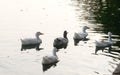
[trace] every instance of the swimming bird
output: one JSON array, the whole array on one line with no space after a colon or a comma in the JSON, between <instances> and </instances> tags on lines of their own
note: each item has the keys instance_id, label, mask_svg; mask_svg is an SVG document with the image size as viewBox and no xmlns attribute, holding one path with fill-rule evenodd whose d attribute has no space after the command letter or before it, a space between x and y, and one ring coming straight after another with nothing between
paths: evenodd
<instances>
[{"instance_id":1,"label":"swimming bird","mask_svg":"<svg viewBox=\"0 0 120 75\"><path fill-rule=\"evenodd\" d=\"M87 35L88 37L88 32L87 34L86 29L89 29L89 27L85 26L82 27L82 32L76 33L75 31L73 38L75 47L76 46L78 45L79 41L86 39Z\"/></svg>"},{"instance_id":2,"label":"swimming bird","mask_svg":"<svg viewBox=\"0 0 120 75\"><path fill-rule=\"evenodd\" d=\"M52 64L42 64L42 66L43 72L44 72L51 68L52 67L56 67L58 62L60 61L56 62Z\"/></svg>"},{"instance_id":3,"label":"swimming bird","mask_svg":"<svg viewBox=\"0 0 120 75\"><path fill-rule=\"evenodd\" d=\"M24 50L34 48L36 48L36 50L40 50L40 48L39 47L42 42L42 40L38 37L41 35L42 35L44 34L40 32L36 32L35 37L36 38L29 38L21 39L21 44L22 42L21 48L21 52L24 48Z\"/></svg>"},{"instance_id":4,"label":"swimming bird","mask_svg":"<svg viewBox=\"0 0 120 75\"><path fill-rule=\"evenodd\" d=\"M67 36L68 32L65 30L63 34L63 37L59 37L54 40L53 47L56 47L58 49L62 49L62 48L66 49L68 44L68 40Z\"/></svg>"},{"instance_id":5,"label":"swimming bird","mask_svg":"<svg viewBox=\"0 0 120 75\"><path fill-rule=\"evenodd\" d=\"M53 49L53 53L52 56L44 56L42 59L42 64L47 65L55 63L59 61L58 58L57 54L55 53L59 50L58 49L54 47Z\"/></svg>"},{"instance_id":6,"label":"swimming bird","mask_svg":"<svg viewBox=\"0 0 120 75\"><path fill-rule=\"evenodd\" d=\"M108 40L106 41L103 40L99 42L100 41L96 41L95 43L96 47L95 52L96 55L98 50L102 50L103 51L106 47L110 47L109 48L108 52L110 53L111 49L111 47L113 44L112 37L111 39L112 33L110 32L108 32Z\"/></svg>"}]
</instances>

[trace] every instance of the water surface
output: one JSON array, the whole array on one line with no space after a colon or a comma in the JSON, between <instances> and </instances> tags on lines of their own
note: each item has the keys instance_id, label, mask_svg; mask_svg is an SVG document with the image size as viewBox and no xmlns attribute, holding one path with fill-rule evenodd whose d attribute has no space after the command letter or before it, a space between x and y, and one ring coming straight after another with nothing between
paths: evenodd
<instances>
[{"instance_id":1,"label":"water surface","mask_svg":"<svg viewBox=\"0 0 120 75\"><path fill-rule=\"evenodd\" d=\"M99 50L98 55L94 55L95 43L94 45L95 40L106 39L107 35L108 34L102 33L100 32L102 31L95 31L95 28L99 27L97 26L96 26L84 18L89 15L83 8L84 5L81 1L80 5L77 1L71 0L51 0L53 1L47 0L13 0L9 1L7 0L3 0L5 1L0 1L0 7L1 11L0 18L1 22L0 23L0 35L1 39L0 40L1 44L0 45L0 71L1 75L43 75L41 74L48 75L99 75L110 75L114 70L114 69L118 63L119 54L115 52L112 53L114 54L108 54L106 49L105 52L100 51ZM69 44L67 49L61 49L57 54L59 58L60 61L54 66L47 70L47 71L43 72L41 63L42 61L42 57L46 55L51 55L53 47L52 48L53 40L57 37L62 36L64 29L68 31ZM20 51L21 45L20 39L23 38L30 37L34 37L34 36L37 31L43 32L45 34L39 37L44 41L40 47L44 49L40 51L36 51L35 49L31 49L26 51ZM86 25L90 27L90 29L86 31L90 34L89 35L88 38L91 39L85 42L81 41L78 46L74 46L73 41L73 35L75 31L80 31L82 26ZM113 47L119 49L117 45ZM115 38L115 41L120 40ZM120 37L116 35L112 36L118 37Z\"/></svg>"}]
</instances>

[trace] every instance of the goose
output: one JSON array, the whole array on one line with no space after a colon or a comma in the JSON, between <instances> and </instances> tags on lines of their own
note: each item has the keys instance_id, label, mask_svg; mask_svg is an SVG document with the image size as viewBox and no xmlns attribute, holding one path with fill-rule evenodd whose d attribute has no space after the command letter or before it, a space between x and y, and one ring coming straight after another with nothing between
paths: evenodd
<instances>
[{"instance_id":1,"label":"goose","mask_svg":"<svg viewBox=\"0 0 120 75\"><path fill-rule=\"evenodd\" d=\"M36 50L40 50L39 46L42 42L42 41L39 37L39 35L43 35L44 34L40 32L36 32L35 37L36 38L29 38L21 39L21 44L22 42L21 48L21 52L24 48L25 50L31 48L36 48Z\"/></svg>"},{"instance_id":2,"label":"goose","mask_svg":"<svg viewBox=\"0 0 120 75\"><path fill-rule=\"evenodd\" d=\"M78 45L79 41L86 39L87 35L88 37L88 32L87 34L86 29L89 29L89 27L85 26L82 27L82 32L76 33L75 31L73 38L75 47L76 46Z\"/></svg>"},{"instance_id":3,"label":"goose","mask_svg":"<svg viewBox=\"0 0 120 75\"><path fill-rule=\"evenodd\" d=\"M59 37L54 40L53 46L57 48L58 49L62 49L62 48L66 49L68 44L68 40L67 36L68 32L65 30L63 34L63 37Z\"/></svg>"},{"instance_id":4,"label":"goose","mask_svg":"<svg viewBox=\"0 0 120 75\"><path fill-rule=\"evenodd\" d=\"M47 71L49 69L53 66L54 67L56 67L58 62L56 62L52 64L42 64L42 66L43 72Z\"/></svg>"},{"instance_id":5,"label":"goose","mask_svg":"<svg viewBox=\"0 0 120 75\"><path fill-rule=\"evenodd\" d=\"M95 52L96 55L98 50L102 50L102 51L107 47L109 47L109 52L110 54L111 47L113 43L112 40L111 35L112 37L112 33L110 32L108 32L108 40L106 41L103 40L99 42L100 41L96 41L95 43L96 47Z\"/></svg>"},{"instance_id":6,"label":"goose","mask_svg":"<svg viewBox=\"0 0 120 75\"><path fill-rule=\"evenodd\" d=\"M53 55L51 56L44 56L42 60L42 64L45 65L47 65L55 63L59 61L58 58L58 56L56 54L57 50L58 52L57 48L54 47L53 50Z\"/></svg>"}]
</instances>

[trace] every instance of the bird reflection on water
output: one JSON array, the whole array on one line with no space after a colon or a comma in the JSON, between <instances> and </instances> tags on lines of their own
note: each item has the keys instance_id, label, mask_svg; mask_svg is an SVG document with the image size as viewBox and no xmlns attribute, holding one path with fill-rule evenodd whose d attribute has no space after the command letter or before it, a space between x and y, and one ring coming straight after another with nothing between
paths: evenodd
<instances>
[{"instance_id":1,"label":"bird reflection on water","mask_svg":"<svg viewBox=\"0 0 120 75\"><path fill-rule=\"evenodd\" d=\"M39 43L37 44L32 44L26 45L22 45L21 50L22 51L27 49L31 49L36 48L36 51L39 51L45 49L43 48L39 48Z\"/></svg>"},{"instance_id":2,"label":"bird reflection on water","mask_svg":"<svg viewBox=\"0 0 120 75\"><path fill-rule=\"evenodd\" d=\"M59 61L56 62L51 64L42 64L42 66L43 72L44 72L51 68L52 66L55 67L57 66L57 64Z\"/></svg>"}]
</instances>

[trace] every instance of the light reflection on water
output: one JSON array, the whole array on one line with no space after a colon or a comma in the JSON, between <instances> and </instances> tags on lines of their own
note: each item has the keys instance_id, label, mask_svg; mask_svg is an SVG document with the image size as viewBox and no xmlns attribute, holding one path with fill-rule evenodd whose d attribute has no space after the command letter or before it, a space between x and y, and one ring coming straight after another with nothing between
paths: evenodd
<instances>
[{"instance_id":1,"label":"light reflection on water","mask_svg":"<svg viewBox=\"0 0 120 75\"><path fill-rule=\"evenodd\" d=\"M94 19L91 17L95 17L90 13L87 13L90 11L85 11L87 12L83 13L87 15L82 15L84 18L86 20L89 22L89 26L93 29L91 29L92 33L91 34L95 33L94 34L96 35L91 35L91 39L92 37L95 41L95 39L98 40L96 39L102 40L102 39L106 40L108 38L107 33L104 32L106 31L100 31L104 29L109 30L110 29L104 28L103 29L103 25L101 24L96 23ZM112 73L111 68L114 69L116 65L116 64L120 63L118 62L120 59L119 52L120 54L119 41L119 35L114 35L113 33L112 38L112 39L114 43L112 47L112 53L110 54L106 52L104 52L108 54L101 53L103 54L101 55L103 55L113 58L113 61L108 61L110 66L112 66L107 70L111 73ZM81 12L81 10L80 10L82 6L85 10L89 10L89 5L87 4L86 6L85 0L83 0L82 1L84 1L82 5L81 3L81 0L75 0L73 0L73 4L76 4L74 5L76 8L76 12L78 12L77 14L78 14L78 18L80 21L82 20L80 19L84 19L80 17L82 16L81 15L79 12ZM113 31L110 31L115 33L117 30L116 31L112 30ZM114 61L114 60L118 60L118 61ZM89 3L88 1L87 3Z\"/></svg>"},{"instance_id":2,"label":"light reflection on water","mask_svg":"<svg viewBox=\"0 0 120 75\"><path fill-rule=\"evenodd\" d=\"M3 1L5 8L0 10L4 10L8 11L4 13L0 16L3 16L0 19L1 20L0 24L1 25L0 30L1 30L0 35L1 39L0 40L1 44L0 45L0 59L0 73L3 75L11 75L9 74L16 75L28 75L26 74L33 75L43 75L41 74L50 75L87 75L98 75L96 74L103 75L109 75L113 71L115 67L114 63L118 64L118 62L117 58L119 54L111 54L107 53L106 54L107 50L104 52L99 51L98 55L94 55L94 48L95 50L94 43L95 39L99 40L100 39L104 39L103 35L106 36L106 34L102 33L99 32L101 31L95 31L94 28L96 28L93 24L89 23L84 17L89 15L88 13L83 10L82 5L84 5L83 3L79 4L79 8L74 6L78 5L74 0L70 1L71 0L52 0L54 1L46 0L42 1L38 0L34 1L30 0L31 1L17 1L13 0L9 2L10 7L9 8L5 5L8 5ZM67 30L69 33L68 32L69 43L68 48L64 50L64 49L60 50L57 54L59 58L60 62L58 62L56 67L52 67L43 73L42 68L41 60L44 55L50 55L53 47L52 46L54 38L58 37L63 35L63 30ZM34 37L34 35L36 31L40 31L44 33L45 35L39 37L43 40L43 44L40 46L45 49L38 51L37 51L33 49L21 52L20 49L21 45L20 38L29 37ZM73 43L73 35L75 31L79 31L80 29L83 25L87 25L91 28L87 31L89 34L88 38L91 39L86 42L82 41L79 44L79 46L75 47ZM116 41L119 39L112 39ZM77 11L74 10L77 8ZM13 6L15 5L16 7Z\"/></svg>"}]
</instances>

